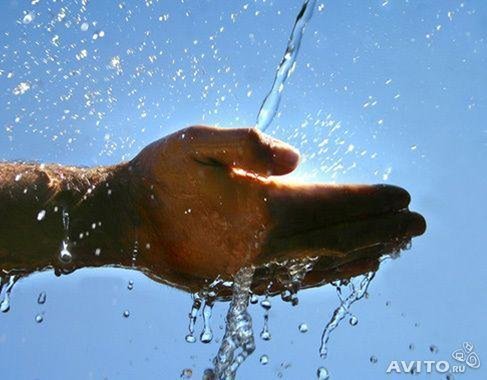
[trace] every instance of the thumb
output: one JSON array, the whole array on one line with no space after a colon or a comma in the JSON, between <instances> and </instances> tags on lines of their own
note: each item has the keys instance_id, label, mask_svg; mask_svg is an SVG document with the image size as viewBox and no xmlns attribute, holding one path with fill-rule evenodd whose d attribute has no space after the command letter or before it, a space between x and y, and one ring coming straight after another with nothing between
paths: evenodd
<instances>
[{"instance_id":1,"label":"thumb","mask_svg":"<svg viewBox=\"0 0 487 380\"><path fill-rule=\"evenodd\" d=\"M185 134L189 142L191 151L195 159L206 164L215 164L233 168L238 168L264 176L288 174L293 171L299 163L299 154L297 150L285 143L264 134L254 128L239 128L233 129L199 126L187 128L181 132Z\"/></svg>"}]
</instances>

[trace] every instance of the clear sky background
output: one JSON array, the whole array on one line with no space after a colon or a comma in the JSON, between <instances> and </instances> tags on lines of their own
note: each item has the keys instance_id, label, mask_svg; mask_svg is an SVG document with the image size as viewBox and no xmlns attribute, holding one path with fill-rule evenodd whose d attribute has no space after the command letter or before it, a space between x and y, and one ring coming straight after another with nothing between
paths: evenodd
<instances>
[{"instance_id":1,"label":"clear sky background","mask_svg":"<svg viewBox=\"0 0 487 380\"><path fill-rule=\"evenodd\" d=\"M354 328L345 322L332 334L328 358L323 361L318 354L321 332L339 301L330 286L301 292L299 306L293 307L274 298L270 316L271 342L257 338L257 350L238 371L241 379L262 378L312 379L320 365L328 368L333 379L383 379L389 360L444 360L466 340L473 342L483 366L455 378L486 379L487 366L486 290L487 257L485 253L487 116L487 2L473 1L340 1L320 2L306 31L296 70L285 88L280 114L268 132L300 148L305 160L295 176L306 181L392 183L408 188L413 198L411 208L425 215L429 228L400 259L383 264L370 287L370 297L351 308L360 321ZM270 87L301 1L87 1L19 1L3 0L0 5L0 160L18 159L92 166L128 160L149 142L188 124L253 125L259 106ZM212 324L216 339L208 345L184 342L191 295L154 283L137 272L105 269L80 271L57 279L52 272L34 275L14 286L11 311L0 316L0 371L2 379L133 379L178 378L182 369L192 367L196 379L210 365L223 333L227 304L216 304ZM263 310L258 306L250 306L256 333L262 328ZM41 290L47 292L47 303L39 306L36 301ZM310 331L302 335L296 326L307 322ZM267 367L259 363L261 353L271 358ZM441 378L445 376L422 374L419 378ZM41 324L34 321L40 312L45 318ZM132 291L126 289L129 279L135 283ZM429 345L436 345L438 352L430 353ZM379 360L374 364L368 360L372 354ZM128 308L130 318L121 315Z\"/></svg>"}]
</instances>

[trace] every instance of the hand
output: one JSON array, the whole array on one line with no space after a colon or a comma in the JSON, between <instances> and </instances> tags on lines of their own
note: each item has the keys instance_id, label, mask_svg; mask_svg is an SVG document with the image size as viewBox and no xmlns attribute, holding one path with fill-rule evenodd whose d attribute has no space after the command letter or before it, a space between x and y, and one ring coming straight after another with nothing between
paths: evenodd
<instances>
[{"instance_id":1,"label":"hand","mask_svg":"<svg viewBox=\"0 0 487 380\"><path fill-rule=\"evenodd\" d=\"M129 165L139 223L136 233L141 250L137 264L156 277L168 272L177 273L186 278L214 278L219 275L230 276L243 266L260 265L277 260L319 256L325 258L319 261L331 270L335 266L351 265L349 261L368 252L375 261L382 245L422 234L425 230L425 221L419 214L408 211L409 194L401 188L385 185L340 185L287 183L274 177L290 173L298 166L299 156L294 149L253 129L226 129L198 126L181 130L146 147Z\"/></svg>"}]
</instances>

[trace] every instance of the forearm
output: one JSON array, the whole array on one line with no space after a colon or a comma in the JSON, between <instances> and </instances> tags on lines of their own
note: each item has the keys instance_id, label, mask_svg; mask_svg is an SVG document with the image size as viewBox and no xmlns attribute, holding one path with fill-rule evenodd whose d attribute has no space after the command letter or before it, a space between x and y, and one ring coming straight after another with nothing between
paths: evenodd
<instances>
[{"instance_id":1,"label":"forearm","mask_svg":"<svg viewBox=\"0 0 487 380\"><path fill-rule=\"evenodd\" d=\"M116 265L129 265L131 256L130 247L134 240L134 228L136 217L127 206L130 202L130 177L127 172L128 168L124 165L88 169L55 165L44 165L7 163L0 165L0 269L8 271L14 270L28 273L47 267L53 267L62 271L68 271L85 266ZM72 256L72 260L61 260L60 253L65 243Z\"/></svg>"}]
</instances>

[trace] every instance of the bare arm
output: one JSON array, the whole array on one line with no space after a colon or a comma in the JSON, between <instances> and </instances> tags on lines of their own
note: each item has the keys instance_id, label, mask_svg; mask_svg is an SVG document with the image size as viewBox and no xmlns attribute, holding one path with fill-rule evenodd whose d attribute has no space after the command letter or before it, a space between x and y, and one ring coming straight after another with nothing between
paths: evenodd
<instances>
[{"instance_id":1,"label":"bare arm","mask_svg":"<svg viewBox=\"0 0 487 380\"><path fill-rule=\"evenodd\" d=\"M7 271L15 270L26 274L49 266L62 271L68 271L84 266L96 266L110 264L125 264L129 262L129 241L134 230L135 216L131 208L120 207L129 201L127 166L100 167L91 169L50 165L3 163L0 167L0 269ZM68 249L72 256L71 262L60 260L60 252L63 247L63 241L68 245Z\"/></svg>"},{"instance_id":2,"label":"bare arm","mask_svg":"<svg viewBox=\"0 0 487 380\"><path fill-rule=\"evenodd\" d=\"M147 146L130 162L111 167L85 169L50 165L0 164L0 268L28 273L50 266L60 271L70 271L80 267L108 265L127 266L132 264L153 278L189 289L217 276L229 277L244 266L256 266L294 258L321 257L318 271L308 285L333 278L346 276L376 267L378 257L392 247L423 233L426 227L424 217L408 210L410 195L402 188L386 185L349 185L303 184L279 180L279 176L292 172L299 163L299 153L291 147L251 128L230 129L196 126L179 131ZM58 258L66 238L73 260L67 264ZM66 231L63 225L63 209L69 214L69 227ZM135 244L138 250L136 263L131 261ZM351 270L341 270L345 265Z\"/></svg>"}]
</instances>

